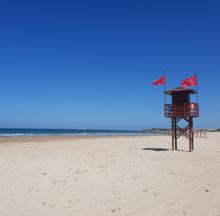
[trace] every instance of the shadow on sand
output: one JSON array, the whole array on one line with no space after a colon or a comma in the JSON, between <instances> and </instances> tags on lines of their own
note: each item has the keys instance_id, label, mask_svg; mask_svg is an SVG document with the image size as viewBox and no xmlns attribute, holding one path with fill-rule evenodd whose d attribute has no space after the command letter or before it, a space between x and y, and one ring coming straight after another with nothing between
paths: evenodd
<instances>
[{"instance_id":1,"label":"shadow on sand","mask_svg":"<svg viewBox=\"0 0 220 216\"><path fill-rule=\"evenodd\" d=\"M152 151L169 151L169 149L163 148L144 148L141 150Z\"/></svg>"}]
</instances>

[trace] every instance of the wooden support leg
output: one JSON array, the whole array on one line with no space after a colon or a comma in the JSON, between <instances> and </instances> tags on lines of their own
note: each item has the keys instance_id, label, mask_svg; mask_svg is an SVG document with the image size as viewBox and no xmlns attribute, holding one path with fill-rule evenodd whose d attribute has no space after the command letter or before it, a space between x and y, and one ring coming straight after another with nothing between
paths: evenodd
<instances>
[{"instance_id":1,"label":"wooden support leg","mask_svg":"<svg viewBox=\"0 0 220 216\"><path fill-rule=\"evenodd\" d=\"M189 132L189 152L193 151L192 150L192 143L191 136L191 132Z\"/></svg>"},{"instance_id":2,"label":"wooden support leg","mask_svg":"<svg viewBox=\"0 0 220 216\"><path fill-rule=\"evenodd\" d=\"M172 150L174 150L174 118L172 118L172 127L171 131L172 135Z\"/></svg>"},{"instance_id":3,"label":"wooden support leg","mask_svg":"<svg viewBox=\"0 0 220 216\"><path fill-rule=\"evenodd\" d=\"M193 124L193 118L190 118L190 124L191 136L192 150L193 152L194 148L194 137Z\"/></svg>"},{"instance_id":4,"label":"wooden support leg","mask_svg":"<svg viewBox=\"0 0 220 216\"><path fill-rule=\"evenodd\" d=\"M174 128L175 138L175 150L177 150L177 118L174 118L174 124L175 130Z\"/></svg>"},{"instance_id":5,"label":"wooden support leg","mask_svg":"<svg viewBox=\"0 0 220 216\"><path fill-rule=\"evenodd\" d=\"M189 143L189 150L190 152L194 150L194 140L193 123L193 118L191 117L187 117L189 118L183 117L185 118L179 117L180 118L173 117L172 120L172 150L177 150L177 145L178 139L180 136L184 136L188 139ZM188 124L184 127L183 128L179 126L178 127L178 122L182 120L182 119L186 121Z\"/></svg>"},{"instance_id":6,"label":"wooden support leg","mask_svg":"<svg viewBox=\"0 0 220 216\"><path fill-rule=\"evenodd\" d=\"M188 128L189 132L189 150L190 152L193 151L194 147L193 144L194 146L193 141L194 141L193 138L193 120L190 116L189 121L189 130Z\"/></svg>"}]
</instances>

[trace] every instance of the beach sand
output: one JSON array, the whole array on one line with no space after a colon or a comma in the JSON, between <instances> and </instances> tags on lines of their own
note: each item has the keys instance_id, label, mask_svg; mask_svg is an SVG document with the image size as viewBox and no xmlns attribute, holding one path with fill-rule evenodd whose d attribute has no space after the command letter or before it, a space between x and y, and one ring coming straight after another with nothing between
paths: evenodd
<instances>
[{"instance_id":1,"label":"beach sand","mask_svg":"<svg viewBox=\"0 0 220 216\"><path fill-rule=\"evenodd\" d=\"M195 151L191 153L187 152L188 147L184 138L179 141L179 151L171 151L171 138L167 136L146 136L75 138L39 138L29 139L0 139L0 216L7 216L107 216L111 215L130 216L164 216L189 215L220 216L220 133L210 133L206 139L195 138Z\"/></svg>"}]
</instances>

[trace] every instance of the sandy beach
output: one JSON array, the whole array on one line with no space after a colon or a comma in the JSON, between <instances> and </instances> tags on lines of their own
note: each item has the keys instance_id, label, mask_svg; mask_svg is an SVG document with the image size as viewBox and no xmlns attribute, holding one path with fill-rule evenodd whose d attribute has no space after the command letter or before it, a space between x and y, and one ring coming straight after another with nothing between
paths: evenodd
<instances>
[{"instance_id":1,"label":"sandy beach","mask_svg":"<svg viewBox=\"0 0 220 216\"><path fill-rule=\"evenodd\" d=\"M187 152L188 147L186 139L180 139L179 151L171 151L171 138L167 136L141 136L89 138L36 138L32 140L12 139L0 139L0 216L85 216L89 215L98 216L112 216L116 215L125 216L164 216L189 215L220 216L220 133L210 133L206 139L195 138L195 151L191 153Z\"/></svg>"}]
</instances>

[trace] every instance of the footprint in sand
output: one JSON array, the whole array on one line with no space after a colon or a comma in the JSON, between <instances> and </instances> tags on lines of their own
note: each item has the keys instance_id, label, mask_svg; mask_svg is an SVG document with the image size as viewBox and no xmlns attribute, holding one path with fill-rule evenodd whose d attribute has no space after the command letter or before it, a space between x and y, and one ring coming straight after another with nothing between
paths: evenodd
<instances>
[{"instance_id":1,"label":"footprint in sand","mask_svg":"<svg viewBox=\"0 0 220 216\"><path fill-rule=\"evenodd\" d=\"M115 208L110 211L113 213L117 213L115 212L121 211L121 208Z\"/></svg>"},{"instance_id":2,"label":"footprint in sand","mask_svg":"<svg viewBox=\"0 0 220 216\"><path fill-rule=\"evenodd\" d=\"M133 180L137 180L139 178L137 177L133 177Z\"/></svg>"},{"instance_id":3,"label":"footprint in sand","mask_svg":"<svg viewBox=\"0 0 220 216\"><path fill-rule=\"evenodd\" d=\"M87 172L87 170L86 169L82 170L78 169L80 170L75 171L75 174L82 174Z\"/></svg>"},{"instance_id":4,"label":"footprint in sand","mask_svg":"<svg viewBox=\"0 0 220 216\"><path fill-rule=\"evenodd\" d=\"M186 215L188 213L184 210L182 211L183 215Z\"/></svg>"},{"instance_id":5,"label":"footprint in sand","mask_svg":"<svg viewBox=\"0 0 220 216\"><path fill-rule=\"evenodd\" d=\"M205 193L210 192L207 188L203 187L201 187L202 190L204 190L204 192L207 192Z\"/></svg>"}]
</instances>

